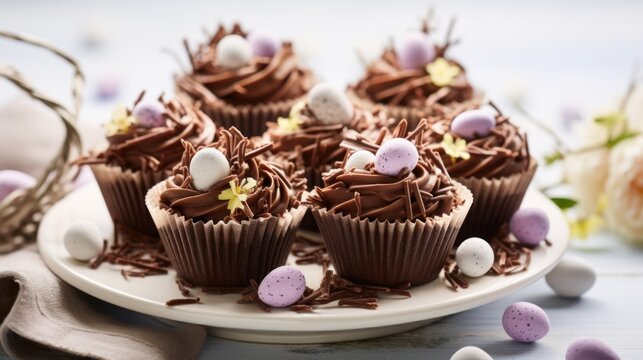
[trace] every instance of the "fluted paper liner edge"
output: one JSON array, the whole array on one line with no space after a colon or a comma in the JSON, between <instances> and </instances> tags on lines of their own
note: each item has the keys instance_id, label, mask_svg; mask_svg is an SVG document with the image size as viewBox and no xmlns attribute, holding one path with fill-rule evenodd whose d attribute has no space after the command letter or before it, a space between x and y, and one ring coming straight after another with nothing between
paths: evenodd
<instances>
[{"instance_id":1,"label":"fluted paper liner edge","mask_svg":"<svg viewBox=\"0 0 643 360\"><path fill-rule=\"evenodd\" d=\"M493 179L485 178L456 178L454 179L470 189L474 197L474 201L468 215L463 224L457 241L459 242L473 236L480 237L488 241L497 233L502 225L508 222L512 216L519 208L537 168L537 162L533 157L527 170L507 177Z\"/></svg>"},{"instance_id":2,"label":"fluted paper liner edge","mask_svg":"<svg viewBox=\"0 0 643 360\"><path fill-rule=\"evenodd\" d=\"M467 188L454 181L457 190L464 200L463 204L453 209L451 213L425 220L394 222L354 218L323 209L313 208L313 212L327 247L331 261L338 275L357 283L392 287L411 282L412 286L424 284L437 278L455 241L458 232L473 201L473 196Z\"/></svg>"},{"instance_id":3,"label":"fluted paper liner edge","mask_svg":"<svg viewBox=\"0 0 643 360\"><path fill-rule=\"evenodd\" d=\"M145 197L149 189L168 176L170 171L141 171L123 170L122 167L103 164L92 164L90 167L95 177L102 194L111 217L115 224L119 224L151 237L158 238L158 233L145 204ZM128 237L131 241L136 241L136 237Z\"/></svg>"},{"instance_id":4,"label":"fluted paper liner edge","mask_svg":"<svg viewBox=\"0 0 643 360\"><path fill-rule=\"evenodd\" d=\"M164 181L151 188L146 197L146 204L159 231L161 240L172 264L181 278L197 286L212 287L247 287L251 278L259 282L272 270L286 263L296 231L306 210L305 206L301 205L290 210L280 217L274 216L267 218L245 220L241 222L232 221L226 222L196 221L160 208L160 195L167 188Z\"/></svg>"}]
</instances>

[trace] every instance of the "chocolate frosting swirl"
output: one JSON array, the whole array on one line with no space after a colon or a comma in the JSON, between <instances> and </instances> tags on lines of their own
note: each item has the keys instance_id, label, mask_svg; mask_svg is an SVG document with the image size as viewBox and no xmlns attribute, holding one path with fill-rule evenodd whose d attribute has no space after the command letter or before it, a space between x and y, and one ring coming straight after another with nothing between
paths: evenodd
<instances>
[{"instance_id":1,"label":"chocolate frosting swirl","mask_svg":"<svg viewBox=\"0 0 643 360\"><path fill-rule=\"evenodd\" d=\"M463 102L474 98L474 91L467 78L464 67L454 60L446 59L450 63L457 66L461 69L461 73L452 81L451 85L440 87L432 83L425 69L404 69L399 65L394 49L386 49L380 57L367 67L366 73L351 89L359 97L368 99L374 102L395 106L421 107L428 106L434 103L447 104L454 102ZM438 48L436 53L444 53L442 49Z\"/></svg>"},{"instance_id":2,"label":"chocolate frosting swirl","mask_svg":"<svg viewBox=\"0 0 643 360\"><path fill-rule=\"evenodd\" d=\"M266 135L268 140L274 143L272 153L276 159L284 159L292 162L300 168L312 168L327 172L338 161L344 159L347 149L340 147L341 142L346 138L362 132L373 131L379 131L379 128L386 126L387 120L383 112L377 110L373 113L355 107L353 118L347 125L341 124L325 124L318 120L310 109L306 105L297 116L300 120L299 129L291 133L282 133L277 123L273 122L267 123L268 129Z\"/></svg>"},{"instance_id":3,"label":"chocolate frosting swirl","mask_svg":"<svg viewBox=\"0 0 643 360\"><path fill-rule=\"evenodd\" d=\"M189 166L193 156L198 150L188 143L184 143L185 150L180 165L176 170L174 176L167 180L167 188L160 197L161 208L180 214L195 221L228 222L274 216L281 216L292 208L300 205L300 199L306 187L306 181L302 171L295 171L292 166L285 169L274 163L262 160L260 155L270 150L273 144L267 144L257 147L253 142L242 135L235 127L228 130L220 129L218 133L219 141L207 146L217 149L223 153L229 161L231 170L229 175L222 179L205 192L194 189L189 171ZM237 209L232 212L227 209L228 201L218 199L221 192L230 187L229 182L235 180L239 182L250 177L258 182L249 194L243 209Z\"/></svg>"},{"instance_id":4,"label":"chocolate frosting swirl","mask_svg":"<svg viewBox=\"0 0 643 360\"><path fill-rule=\"evenodd\" d=\"M445 134L451 133L453 137L458 137L450 131L451 123L456 116L466 110L479 108L481 104L465 105L452 109L443 108L444 114L430 120L431 125L424 135L429 143L428 148L438 153L442 159L450 175L455 178L475 177L480 178L497 178L509 176L526 170L530 167L531 159L528 146L527 136L509 121L508 117L502 114L494 104L489 104L496 109L496 125L487 136L480 137L467 142L467 147L466 151L470 154L470 158L466 160L461 158L454 159L446 153L441 143Z\"/></svg>"},{"instance_id":5,"label":"chocolate frosting swirl","mask_svg":"<svg viewBox=\"0 0 643 360\"><path fill-rule=\"evenodd\" d=\"M107 137L109 145L105 150L97 154L79 159L76 163L83 164L92 164L103 163L116 166L134 171L153 171L170 170L181 160L182 140L184 140L196 146L212 143L215 137L215 126L211 119L197 108L177 100L164 101L162 97L158 99L164 106L165 126L146 128L136 124L131 127L129 131L115 134ZM143 99L143 92L135 102L134 107ZM128 113L131 114L131 110L127 109Z\"/></svg>"},{"instance_id":6,"label":"chocolate frosting swirl","mask_svg":"<svg viewBox=\"0 0 643 360\"><path fill-rule=\"evenodd\" d=\"M224 102L235 105L250 104L255 104L288 100L297 98L305 94L313 84L313 77L310 71L299 66L297 58L290 42L284 42L281 48L272 58L259 56L254 56L249 64L238 69L227 69L217 64L216 53L216 48L220 40L227 35L234 34L246 37L247 35L237 23L229 33L222 25L206 44L202 45L193 53L186 44L193 72L179 76L176 80L178 88L184 91L194 98L210 103Z\"/></svg>"},{"instance_id":7,"label":"chocolate frosting swirl","mask_svg":"<svg viewBox=\"0 0 643 360\"><path fill-rule=\"evenodd\" d=\"M416 130L407 134L407 122L403 119L392 133L392 137L402 137L415 142L420 154L420 159L416 167L410 171L403 171L397 176L382 175L376 172L372 163L368 165L365 170L357 169L343 169L345 160L341 168L331 170L324 179L325 188L315 188L315 193L306 200L313 206L363 219L376 219L382 221L403 221L424 220L450 213L456 207L464 201L457 192L439 157L431 151L424 147L422 133L428 125L426 120L421 121ZM356 150L367 150L375 153L382 143L384 136L379 137L374 143L359 135L354 139L347 140L341 145Z\"/></svg>"}]
</instances>

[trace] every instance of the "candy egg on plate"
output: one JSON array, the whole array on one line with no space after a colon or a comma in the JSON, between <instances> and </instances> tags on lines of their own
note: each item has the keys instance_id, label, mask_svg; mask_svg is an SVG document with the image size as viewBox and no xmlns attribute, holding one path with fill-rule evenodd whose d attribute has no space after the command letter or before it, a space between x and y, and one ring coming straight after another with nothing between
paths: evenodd
<instances>
[{"instance_id":1,"label":"candy egg on plate","mask_svg":"<svg viewBox=\"0 0 643 360\"><path fill-rule=\"evenodd\" d=\"M63 241L65 248L72 258L79 261L88 261L97 256L102 249L104 240L99 229L93 222L87 221L77 221L69 226L66 230L63 236Z\"/></svg>"},{"instance_id":2,"label":"candy egg on plate","mask_svg":"<svg viewBox=\"0 0 643 360\"><path fill-rule=\"evenodd\" d=\"M535 247L545 240L548 234L550 225L549 220L545 212L536 208L521 208L511 217L509 224L511 233L523 244L528 246Z\"/></svg>"},{"instance_id":3,"label":"candy egg on plate","mask_svg":"<svg viewBox=\"0 0 643 360\"><path fill-rule=\"evenodd\" d=\"M487 273L494 263L494 252L488 242L478 237L472 237L462 242L458 247L456 251L456 262L461 272L468 277L480 277Z\"/></svg>"},{"instance_id":4,"label":"candy egg on plate","mask_svg":"<svg viewBox=\"0 0 643 360\"><path fill-rule=\"evenodd\" d=\"M282 266L273 270L262 280L258 290L258 295L262 302L272 307L286 307L291 305L299 300L304 292L306 287L306 281L302 272L294 267L288 266Z\"/></svg>"}]
</instances>

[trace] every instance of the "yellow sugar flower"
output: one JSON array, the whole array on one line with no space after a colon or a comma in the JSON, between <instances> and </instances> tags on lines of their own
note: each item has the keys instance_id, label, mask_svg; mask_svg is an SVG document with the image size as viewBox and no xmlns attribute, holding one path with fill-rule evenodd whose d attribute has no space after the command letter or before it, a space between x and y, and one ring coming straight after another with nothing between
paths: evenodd
<instances>
[{"instance_id":1,"label":"yellow sugar flower","mask_svg":"<svg viewBox=\"0 0 643 360\"><path fill-rule=\"evenodd\" d=\"M457 158L461 158L467 161L470 157L470 155L467 151L467 143L465 139L459 138L456 141L450 133L446 133L443 138L441 145L447 155L451 157L453 162L455 162Z\"/></svg>"},{"instance_id":2,"label":"yellow sugar flower","mask_svg":"<svg viewBox=\"0 0 643 360\"><path fill-rule=\"evenodd\" d=\"M457 66L450 63L444 58L439 58L426 65L426 70L430 77L432 83L439 87L442 87L451 85L454 79L461 73L461 69Z\"/></svg>"},{"instance_id":3,"label":"yellow sugar flower","mask_svg":"<svg viewBox=\"0 0 643 360\"><path fill-rule=\"evenodd\" d=\"M230 188L223 191L219 194L218 199L221 200L228 200L228 204L227 209L231 211L231 215L236 209L243 209L244 207L243 203L247 200L248 196L254 189L257 183L253 178L245 178L239 185L238 180L229 181Z\"/></svg>"},{"instance_id":4,"label":"yellow sugar flower","mask_svg":"<svg viewBox=\"0 0 643 360\"><path fill-rule=\"evenodd\" d=\"M299 117L300 112L304 109L305 105L305 101L299 101L293 105L287 118L283 117L279 117L277 120L278 127L280 132L285 134L292 133L299 130L301 121Z\"/></svg>"},{"instance_id":5,"label":"yellow sugar flower","mask_svg":"<svg viewBox=\"0 0 643 360\"><path fill-rule=\"evenodd\" d=\"M114 135L118 133L122 133L126 132L137 122L136 118L128 114L127 108L122 105L117 105L113 111L112 116L110 122L106 123L104 126L107 132L107 135L110 136Z\"/></svg>"}]
</instances>

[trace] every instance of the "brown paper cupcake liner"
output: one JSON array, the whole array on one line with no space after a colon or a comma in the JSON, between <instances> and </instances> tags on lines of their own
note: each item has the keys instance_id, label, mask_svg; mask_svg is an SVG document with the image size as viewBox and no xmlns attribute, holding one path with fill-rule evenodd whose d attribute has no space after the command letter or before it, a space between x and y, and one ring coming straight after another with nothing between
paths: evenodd
<instances>
[{"instance_id":1,"label":"brown paper cupcake liner","mask_svg":"<svg viewBox=\"0 0 643 360\"><path fill-rule=\"evenodd\" d=\"M227 129L234 126L243 134L247 137L262 136L267 129L266 123L270 121L275 121L279 117L285 117L289 116L290 110L295 103L302 99L302 97L293 99L275 102L243 105L233 105L220 101L202 104L201 110L213 120L217 126L221 126ZM177 88L178 97L193 103L194 99L187 93Z\"/></svg>"},{"instance_id":2,"label":"brown paper cupcake liner","mask_svg":"<svg viewBox=\"0 0 643 360\"><path fill-rule=\"evenodd\" d=\"M470 237L480 237L488 241L498 232L502 225L508 222L512 216L519 208L537 168L537 162L532 157L530 165L527 170L510 176L495 179L470 177L466 178L454 178L471 190L474 198L473 204L463 224L457 239L458 243Z\"/></svg>"},{"instance_id":3,"label":"brown paper cupcake liner","mask_svg":"<svg viewBox=\"0 0 643 360\"><path fill-rule=\"evenodd\" d=\"M464 198L464 203L453 209L451 213L423 221L419 220L402 222L398 221L392 222L354 218L323 209L312 209L327 247L331 261L338 275L356 283L392 287L408 283L414 286L427 283L437 278L453 245L461 225L473 201L471 192L461 184L454 182L458 192Z\"/></svg>"},{"instance_id":4,"label":"brown paper cupcake liner","mask_svg":"<svg viewBox=\"0 0 643 360\"><path fill-rule=\"evenodd\" d=\"M150 190L146 198L147 206L159 231L161 240L172 264L181 278L197 286L212 287L246 287L252 278L258 282L273 269L285 264L298 226L306 210L304 205L292 209L281 217L274 216L267 218L256 219L233 222L194 221L160 208L160 195L167 188L164 180Z\"/></svg>"},{"instance_id":5,"label":"brown paper cupcake liner","mask_svg":"<svg viewBox=\"0 0 643 360\"><path fill-rule=\"evenodd\" d=\"M315 186L321 187L325 186L322 178L322 174L324 171L318 169L310 168L305 169L305 175L307 179L308 188L309 192L314 190ZM316 221L311 211L307 211L301 223L300 229L313 232L320 232Z\"/></svg>"},{"instance_id":6,"label":"brown paper cupcake liner","mask_svg":"<svg viewBox=\"0 0 643 360\"><path fill-rule=\"evenodd\" d=\"M111 217L114 223L126 227L131 230L158 239L158 232L145 204L145 196L150 188L169 176L170 171L159 171L151 172L124 170L119 166L113 166L102 164L95 164L90 166L101 191ZM132 241L139 240L134 236L127 234L127 238Z\"/></svg>"}]
</instances>

